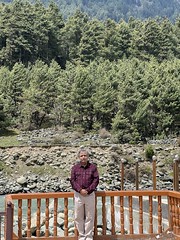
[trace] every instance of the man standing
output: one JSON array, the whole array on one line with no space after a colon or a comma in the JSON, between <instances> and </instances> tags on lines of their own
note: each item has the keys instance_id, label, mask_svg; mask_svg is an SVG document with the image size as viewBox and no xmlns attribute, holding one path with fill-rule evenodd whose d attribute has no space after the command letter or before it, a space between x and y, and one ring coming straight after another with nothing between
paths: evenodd
<instances>
[{"instance_id":1,"label":"man standing","mask_svg":"<svg viewBox=\"0 0 180 240\"><path fill-rule=\"evenodd\" d=\"M75 190L74 194L75 206L75 222L77 229L79 233L79 240L92 240L93 238L92 234L93 234L94 223L95 209L95 194L94 192L99 182L99 176L97 168L95 164L89 162L89 154L87 150L85 149L80 149L78 153L78 156L80 160L80 162L73 166L71 170L71 183L73 190Z\"/></svg>"}]
</instances>

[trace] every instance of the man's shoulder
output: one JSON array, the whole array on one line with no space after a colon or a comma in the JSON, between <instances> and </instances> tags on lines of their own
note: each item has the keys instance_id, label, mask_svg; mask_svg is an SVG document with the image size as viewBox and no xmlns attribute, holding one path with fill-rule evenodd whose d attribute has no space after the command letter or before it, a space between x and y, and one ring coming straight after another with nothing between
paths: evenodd
<instances>
[{"instance_id":1,"label":"man's shoulder","mask_svg":"<svg viewBox=\"0 0 180 240\"><path fill-rule=\"evenodd\" d=\"M89 162L89 165L94 168L97 168L97 164L93 162Z\"/></svg>"},{"instance_id":2,"label":"man's shoulder","mask_svg":"<svg viewBox=\"0 0 180 240\"><path fill-rule=\"evenodd\" d=\"M76 168L81 166L80 163L81 162L74 162L73 166L72 167L72 168Z\"/></svg>"}]
</instances>

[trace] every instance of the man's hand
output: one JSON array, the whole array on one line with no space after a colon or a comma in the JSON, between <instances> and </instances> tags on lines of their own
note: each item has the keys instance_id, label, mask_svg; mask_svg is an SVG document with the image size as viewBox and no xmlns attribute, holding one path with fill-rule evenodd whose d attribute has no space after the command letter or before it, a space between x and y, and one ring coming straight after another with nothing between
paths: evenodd
<instances>
[{"instance_id":1,"label":"man's hand","mask_svg":"<svg viewBox=\"0 0 180 240\"><path fill-rule=\"evenodd\" d=\"M88 193L88 191L84 189L81 189L80 194L84 196L86 196Z\"/></svg>"}]
</instances>

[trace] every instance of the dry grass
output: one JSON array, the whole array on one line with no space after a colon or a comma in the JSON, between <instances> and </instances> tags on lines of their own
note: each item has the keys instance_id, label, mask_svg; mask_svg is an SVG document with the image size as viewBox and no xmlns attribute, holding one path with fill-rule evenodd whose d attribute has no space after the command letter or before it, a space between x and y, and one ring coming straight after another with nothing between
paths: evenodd
<instances>
[{"instance_id":1,"label":"dry grass","mask_svg":"<svg viewBox=\"0 0 180 240\"><path fill-rule=\"evenodd\" d=\"M111 135L109 131L108 131L104 128L103 128L99 130L99 134L100 138L105 139L111 137Z\"/></svg>"}]
</instances>

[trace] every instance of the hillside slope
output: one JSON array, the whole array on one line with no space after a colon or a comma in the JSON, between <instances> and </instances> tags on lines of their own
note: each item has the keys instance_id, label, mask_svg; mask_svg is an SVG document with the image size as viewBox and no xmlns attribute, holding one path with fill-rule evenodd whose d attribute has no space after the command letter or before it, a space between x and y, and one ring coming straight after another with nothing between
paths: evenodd
<instances>
[{"instance_id":1,"label":"hillside slope","mask_svg":"<svg viewBox=\"0 0 180 240\"><path fill-rule=\"evenodd\" d=\"M78 9L82 11L87 13L89 16L99 18L97 19L104 20L110 18L118 22L121 19L128 21L129 17L144 19L152 17L153 18L158 16L161 17L166 17L173 21L177 18L180 13L180 1L178 0L120 0L55 0L65 18L69 17L71 15ZM46 6L50 1L48 0L41 0ZM5 1L0 1L5 3L12 2L11 0L3 0Z\"/></svg>"}]
</instances>

